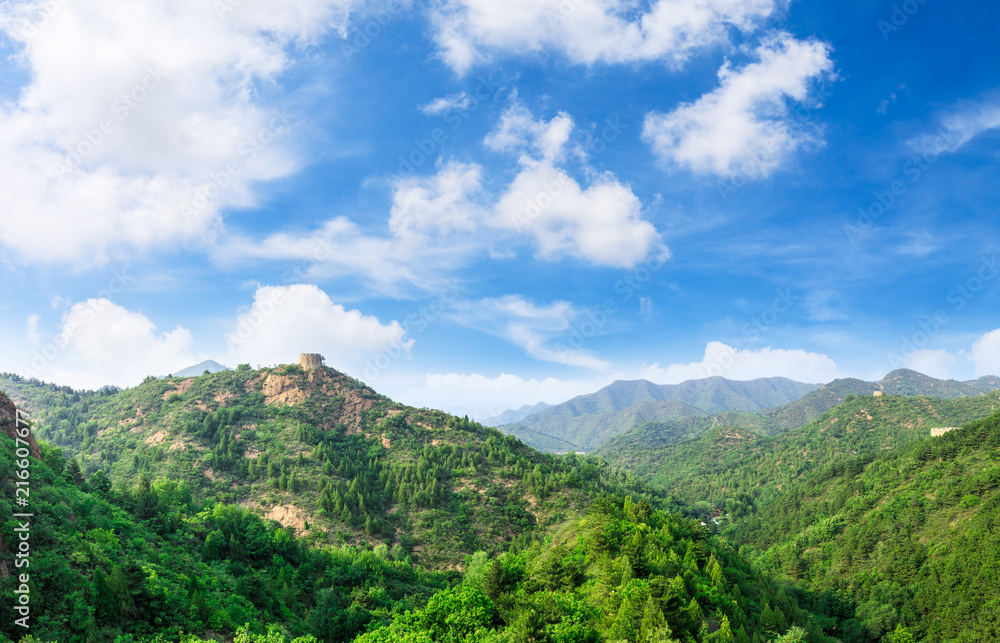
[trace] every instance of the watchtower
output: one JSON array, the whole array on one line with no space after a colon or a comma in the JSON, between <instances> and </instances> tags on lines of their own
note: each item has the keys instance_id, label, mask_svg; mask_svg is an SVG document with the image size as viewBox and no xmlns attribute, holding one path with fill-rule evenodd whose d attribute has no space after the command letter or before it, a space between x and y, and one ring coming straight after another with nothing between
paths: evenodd
<instances>
[{"instance_id":1,"label":"watchtower","mask_svg":"<svg viewBox=\"0 0 1000 643\"><path fill-rule=\"evenodd\" d=\"M299 366L307 371L315 370L321 368L323 365L323 359L322 355L313 353L302 353L300 355Z\"/></svg>"}]
</instances>

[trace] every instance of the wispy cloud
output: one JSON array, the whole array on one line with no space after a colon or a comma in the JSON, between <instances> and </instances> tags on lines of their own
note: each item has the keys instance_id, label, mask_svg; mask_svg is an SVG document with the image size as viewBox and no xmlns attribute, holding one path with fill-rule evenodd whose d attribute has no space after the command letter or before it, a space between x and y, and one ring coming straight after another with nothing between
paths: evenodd
<instances>
[{"instance_id":1,"label":"wispy cloud","mask_svg":"<svg viewBox=\"0 0 1000 643\"><path fill-rule=\"evenodd\" d=\"M596 370L605 370L611 367L610 363L593 355L582 348L573 348L567 336L574 323L583 313L567 302L558 300L547 305L539 305L518 295L509 295L499 298L490 298L458 305L454 320L462 324L501 338L523 349L528 356L544 361Z\"/></svg>"},{"instance_id":2,"label":"wispy cloud","mask_svg":"<svg viewBox=\"0 0 1000 643\"><path fill-rule=\"evenodd\" d=\"M935 155L945 153L953 153L980 135L1000 127L1000 92L994 92L985 98L974 101L961 101L943 114L940 118L940 124L935 132L923 134L911 140L909 144L926 154Z\"/></svg>"}]
</instances>

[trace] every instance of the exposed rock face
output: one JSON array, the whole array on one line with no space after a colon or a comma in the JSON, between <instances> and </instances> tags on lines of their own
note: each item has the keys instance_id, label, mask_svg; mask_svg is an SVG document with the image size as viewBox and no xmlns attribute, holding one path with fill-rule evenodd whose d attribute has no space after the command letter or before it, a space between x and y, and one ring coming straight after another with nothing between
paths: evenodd
<instances>
[{"instance_id":1,"label":"exposed rock face","mask_svg":"<svg viewBox=\"0 0 1000 643\"><path fill-rule=\"evenodd\" d=\"M17 436L16 408L12 401L4 394L0 391L0 432L15 440ZM33 434L29 430L27 438L20 438L28 443L30 450L31 456L37 459L41 460L40 451L37 442Z\"/></svg>"}]
</instances>

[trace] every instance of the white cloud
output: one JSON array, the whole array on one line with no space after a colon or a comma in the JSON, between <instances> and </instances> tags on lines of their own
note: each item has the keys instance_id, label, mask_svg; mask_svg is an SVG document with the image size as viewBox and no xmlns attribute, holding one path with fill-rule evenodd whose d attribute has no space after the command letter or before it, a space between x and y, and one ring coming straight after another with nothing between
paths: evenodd
<instances>
[{"instance_id":1,"label":"white cloud","mask_svg":"<svg viewBox=\"0 0 1000 643\"><path fill-rule=\"evenodd\" d=\"M926 349L920 349L907 356L905 360L905 367L935 378L944 379L955 378L958 371L964 371L968 361L968 356L941 349L936 350Z\"/></svg>"},{"instance_id":2,"label":"white cloud","mask_svg":"<svg viewBox=\"0 0 1000 643\"><path fill-rule=\"evenodd\" d=\"M539 258L557 260L566 256L579 258L597 265L631 268L652 254L665 259L669 254L654 226L642 218L642 204L629 187L610 174L595 174L586 189L555 164L569 140L573 127L572 119L563 112L549 121L535 120L524 106L516 102L505 111L497 128L486 139L486 144L493 149L520 152L520 171L498 201L495 209L497 226L532 235L537 243Z\"/></svg>"},{"instance_id":3,"label":"white cloud","mask_svg":"<svg viewBox=\"0 0 1000 643\"><path fill-rule=\"evenodd\" d=\"M333 303L327 294L314 285L299 284L287 286L261 286L256 291L253 304L238 316L233 327L226 333L227 351L225 359L226 364L246 363L263 365L296 363L301 352L322 353L328 365L356 377L363 373L366 361L389 348L395 348L405 355L412 346L415 340L405 338L405 330L396 320L385 324L375 318Z\"/></svg>"},{"instance_id":4,"label":"white cloud","mask_svg":"<svg viewBox=\"0 0 1000 643\"><path fill-rule=\"evenodd\" d=\"M466 415L480 420L497 415L506 410L544 401L551 404L560 403L578 395L591 393L614 381L612 374L589 380L565 380L549 377L541 379L526 379L516 375L502 373L494 378L478 374L429 373L416 383L409 380L386 384L386 392L398 401L419 407L435 408L461 416Z\"/></svg>"},{"instance_id":5,"label":"white cloud","mask_svg":"<svg viewBox=\"0 0 1000 643\"><path fill-rule=\"evenodd\" d=\"M656 363L643 366L637 377L661 384L674 384L689 380L718 376L734 380L748 380L765 377L784 377L801 382L814 383L828 382L839 377L843 377L834 361L826 355L798 349L775 349L769 347L755 350L734 348L721 342L714 341L708 343L702 360L685 364L673 364L663 367Z\"/></svg>"},{"instance_id":6,"label":"white cloud","mask_svg":"<svg viewBox=\"0 0 1000 643\"><path fill-rule=\"evenodd\" d=\"M749 32L776 10L775 0L654 0L644 13L634 2L591 0L439 0L432 14L436 40L446 62L460 74L498 54L521 55L544 51L556 52L579 64L616 63L662 60L680 67L697 49L726 42L731 26Z\"/></svg>"},{"instance_id":7,"label":"white cloud","mask_svg":"<svg viewBox=\"0 0 1000 643\"><path fill-rule=\"evenodd\" d=\"M26 334L30 343L36 345L40 343L41 336L39 330L39 316L36 314L30 314L27 320L27 329Z\"/></svg>"},{"instance_id":8,"label":"white cloud","mask_svg":"<svg viewBox=\"0 0 1000 643\"><path fill-rule=\"evenodd\" d=\"M971 358L974 365L976 378L987 375L1000 375L1000 328L986 333L973 344L971 350Z\"/></svg>"},{"instance_id":9,"label":"white cloud","mask_svg":"<svg viewBox=\"0 0 1000 643\"><path fill-rule=\"evenodd\" d=\"M20 369L25 375L82 388L95 388L108 384L131 386L138 384L148 375L164 375L197 362L204 357L192 353L192 335L188 330L179 326L170 331L159 332L155 323L142 313L126 309L104 298L76 302L62 317L57 333L42 338Z\"/></svg>"},{"instance_id":10,"label":"white cloud","mask_svg":"<svg viewBox=\"0 0 1000 643\"><path fill-rule=\"evenodd\" d=\"M686 167L697 173L712 173L722 176L741 175L748 178L767 176L776 170L793 152L806 145L820 142L815 132L790 118L788 100L807 101L811 81L832 75L833 66L828 45L815 40L799 41L786 33L770 39L755 50L757 61L735 70L728 61L719 71L720 86L692 103L684 104L668 114L650 112L645 118L643 136L657 156L673 164Z\"/></svg>"},{"instance_id":11,"label":"white cloud","mask_svg":"<svg viewBox=\"0 0 1000 643\"><path fill-rule=\"evenodd\" d=\"M488 214L479 201L485 198L481 184L481 169L478 165L449 162L440 166L433 176L399 179L394 186L387 235L370 234L346 217L336 217L314 232L302 235L276 233L260 241L233 237L215 250L216 259L226 263L260 259L297 260L307 262L299 270L298 278L326 278L354 275L362 277L371 288L395 295L400 294L400 283L410 283L427 290L437 288L450 273L481 252L488 238L481 233Z\"/></svg>"},{"instance_id":12,"label":"white cloud","mask_svg":"<svg viewBox=\"0 0 1000 643\"><path fill-rule=\"evenodd\" d=\"M573 121L567 113L561 112L549 121L535 120L529 110L519 102L515 102L501 115L501 120L496 129L487 136L483 143L489 148L500 151L520 151L536 150L545 161L552 161L561 155L573 128Z\"/></svg>"},{"instance_id":13,"label":"white cloud","mask_svg":"<svg viewBox=\"0 0 1000 643\"><path fill-rule=\"evenodd\" d=\"M455 110L465 110L469 108L472 103L472 98L464 91L458 93L438 98L418 108L426 115L436 115Z\"/></svg>"},{"instance_id":14,"label":"white cloud","mask_svg":"<svg viewBox=\"0 0 1000 643\"><path fill-rule=\"evenodd\" d=\"M482 257L511 257L510 244L529 239L535 242L539 259L555 261L570 257L601 266L630 268L654 254L661 261L670 255L654 225L642 218L642 204L632 190L609 173L593 175L586 188L555 164L569 140L574 123L565 113L548 121L534 120L525 108L516 102L505 112L497 129L486 138L487 145L498 150L519 153L517 176L497 197L484 189L481 166L451 161L440 163L435 175L397 179L393 187L393 197L386 234L370 234L345 217L333 218L319 230L303 235L275 234L261 241L234 238L216 248L216 258L227 263L261 258L307 261L302 277L364 276L374 288L397 295L403 282L428 290L437 286L452 272Z\"/></svg>"},{"instance_id":15,"label":"white cloud","mask_svg":"<svg viewBox=\"0 0 1000 643\"><path fill-rule=\"evenodd\" d=\"M575 322L583 317L584 313L565 301L556 301L546 306L540 306L519 296L509 295L499 298L491 298L459 304L454 319L462 324L504 339L521 348L531 357L544 361L604 371L610 367L609 363L594 356L576 342L569 341ZM583 334L578 331L576 335L582 338Z\"/></svg>"},{"instance_id":16,"label":"white cloud","mask_svg":"<svg viewBox=\"0 0 1000 643\"><path fill-rule=\"evenodd\" d=\"M953 153L970 141L984 133L1000 128L1000 97L995 93L988 98L978 101L962 101L942 117L940 126L936 132L923 135L911 141L911 145L926 154L935 155L943 153Z\"/></svg>"},{"instance_id":17,"label":"white cloud","mask_svg":"<svg viewBox=\"0 0 1000 643\"><path fill-rule=\"evenodd\" d=\"M0 29L22 50L14 57L31 75L16 101L0 106L0 241L8 253L23 262L68 262L81 266L99 264L131 247L147 249L187 240L210 240L220 226L219 210L228 207L254 204L253 183L288 175L297 168L296 154L281 138L295 122L260 103L258 87L274 82L290 63L288 50L344 25L353 0L304 0L282 4L251 0L239 3L103 0L58 3L39 0L16 0L0 6ZM232 9L219 16L217 6Z\"/></svg>"}]
</instances>

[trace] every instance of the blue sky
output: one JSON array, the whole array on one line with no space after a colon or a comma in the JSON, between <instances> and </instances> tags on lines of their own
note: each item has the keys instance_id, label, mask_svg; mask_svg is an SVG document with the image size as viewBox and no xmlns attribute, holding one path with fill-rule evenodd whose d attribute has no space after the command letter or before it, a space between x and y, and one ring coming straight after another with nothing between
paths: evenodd
<instances>
[{"instance_id":1,"label":"blue sky","mask_svg":"<svg viewBox=\"0 0 1000 643\"><path fill-rule=\"evenodd\" d=\"M13 1L0 9L5 55L0 74L0 273L6 296L0 302L0 369L74 386L129 385L210 358L228 365L294 363L299 352L321 352L329 364L404 402L483 417L523 404L561 401L618 379L642 377L665 384L715 374L737 379L779 375L816 383L847 375L874 379L901 365L959 380L1000 372L997 236L1000 69L993 31L1000 8L934 1L836 4L722 0L641 2L448 0L426 3L301 0L295 3L95 0L87 3Z\"/></svg>"}]
</instances>

